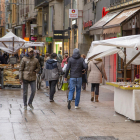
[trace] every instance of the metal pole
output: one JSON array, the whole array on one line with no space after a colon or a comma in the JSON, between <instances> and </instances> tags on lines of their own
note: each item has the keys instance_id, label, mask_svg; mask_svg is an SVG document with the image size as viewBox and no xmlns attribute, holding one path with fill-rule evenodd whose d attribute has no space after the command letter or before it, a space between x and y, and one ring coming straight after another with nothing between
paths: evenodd
<instances>
[{"instance_id":1,"label":"metal pole","mask_svg":"<svg viewBox=\"0 0 140 140\"><path fill-rule=\"evenodd\" d=\"M124 56L125 54L124 63L124 80L126 83L126 73L127 69L126 62L126 48L124 48ZM125 66L126 66L126 67L125 68Z\"/></svg>"}]
</instances>

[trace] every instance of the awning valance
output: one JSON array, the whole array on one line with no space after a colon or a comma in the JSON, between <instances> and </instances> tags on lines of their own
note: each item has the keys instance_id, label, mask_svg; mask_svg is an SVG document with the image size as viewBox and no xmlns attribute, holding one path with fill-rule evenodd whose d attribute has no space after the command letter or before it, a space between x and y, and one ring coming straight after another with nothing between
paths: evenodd
<instances>
[{"instance_id":1,"label":"awning valance","mask_svg":"<svg viewBox=\"0 0 140 140\"><path fill-rule=\"evenodd\" d=\"M91 27L90 27L89 31L90 29L90 35L101 34L103 33L103 26L105 25L111 20L115 17L121 12L119 11L120 12L115 12L109 13L97 22Z\"/></svg>"},{"instance_id":2,"label":"awning valance","mask_svg":"<svg viewBox=\"0 0 140 140\"><path fill-rule=\"evenodd\" d=\"M121 25L127 20L132 17L134 17L132 16L136 14L134 13L137 13L140 9L140 7L135 8L126 10L125 10L122 12L109 22L103 27L104 29L103 33L105 34L110 33L120 33L121 31Z\"/></svg>"}]
</instances>

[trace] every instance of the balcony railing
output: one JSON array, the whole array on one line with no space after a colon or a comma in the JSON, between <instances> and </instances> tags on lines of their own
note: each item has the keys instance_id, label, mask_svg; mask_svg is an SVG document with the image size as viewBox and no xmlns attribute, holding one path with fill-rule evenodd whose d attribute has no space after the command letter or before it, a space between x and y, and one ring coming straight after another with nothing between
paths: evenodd
<instances>
[{"instance_id":1,"label":"balcony railing","mask_svg":"<svg viewBox=\"0 0 140 140\"><path fill-rule=\"evenodd\" d=\"M110 7L119 5L120 4L121 4L132 1L134 0L110 0Z\"/></svg>"},{"instance_id":2,"label":"balcony railing","mask_svg":"<svg viewBox=\"0 0 140 140\"><path fill-rule=\"evenodd\" d=\"M37 7L48 3L50 1L48 0L35 0L35 7Z\"/></svg>"}]
</instances>

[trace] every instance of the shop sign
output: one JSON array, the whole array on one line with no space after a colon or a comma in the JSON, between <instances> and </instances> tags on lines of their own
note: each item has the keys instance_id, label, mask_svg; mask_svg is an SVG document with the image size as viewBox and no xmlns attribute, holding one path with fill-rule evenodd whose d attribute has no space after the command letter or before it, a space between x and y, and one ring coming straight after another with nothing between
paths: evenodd
<instances>
[{"instance_id":1,"label":"shop sign","mask_svg":"<svg viewBox=\"0 0 140 140\"><path fill-rule=\"evenodd\" d=\"M53 34L54 32L53 39L69 39L70 37L70 35L69 30L54 30Z\"/></svg>"},{"instance_id":2,"label":"shop sign","mask_svg":"<svg viewBox=\"0 0 140 140\"><path fill-rule=\"evenodd\" d=\"M83 28L91 27L93 25L93 21L91 20L87 22L83 22Z\"/></svg>"},{"instance_id":3,"label":"shop sign","mask_svg":"<svg viewBox=\"0 0 140 140\"><path fill-rule=\"evenodd\" d=\"M78 18L78 9L69 9L69 18Z\"/></svg>"},{"instance_id":4,"label":"shop sign","mask_svg":"<svg viewBox=\"0 0 140 140\"><path fill-rule=\"evenodd\" d=\"M37 37L31 37L31 40L37 40Z\"/></svg>"},{"instance_id":5,"label":"shop sign","mask_svg":"<svg viewBox=\"0 0 140 140\"><path fill-rule=\"evenodd\" d=\"M46 42L52 42L52 37L46 37Z\"/></svg>"}]
</instances>

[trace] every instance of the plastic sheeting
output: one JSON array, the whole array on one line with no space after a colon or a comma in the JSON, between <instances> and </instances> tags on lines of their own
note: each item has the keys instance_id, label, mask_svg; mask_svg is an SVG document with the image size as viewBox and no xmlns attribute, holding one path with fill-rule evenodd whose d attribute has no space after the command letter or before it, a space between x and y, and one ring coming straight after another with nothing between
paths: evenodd
<instances>
[{"instance_id":1,"label":"plastic sheeting","mask_svg":"<svg viewBox=\"0 0 140 140\"><path fill-rule=\"evenodd\" d=\"M133 36L129 36L116 38L105 40L97 41L93 41L90 48L88 53L87 55L87 59L93 58L94 59L103 57L111 55L118 53L121 58L124 59L124 54L122 50L120 49L126 48L126 62L128 62L139 52L140 48L140 35L131 35ZM131 64L139 65L140 63L140 56L138 56Z\"/></svg>"},{"instance_id":2,"label":"plastic sheeting","mask_svg":"<svg viewBox=\"0 0 140 140\"><path fill-rule=\"evenodd\" d=\"M39 46L41 47L45 45L44 42L35 42L25 41L25 40L21 38L16 36L16 35L11 32L10 32L8 33L4 36L5 37L0 38L0 49L6 52L11 53L11 54L16 52L20 49L25 49L32 46Z\"/></svg>"}]
</instances>

